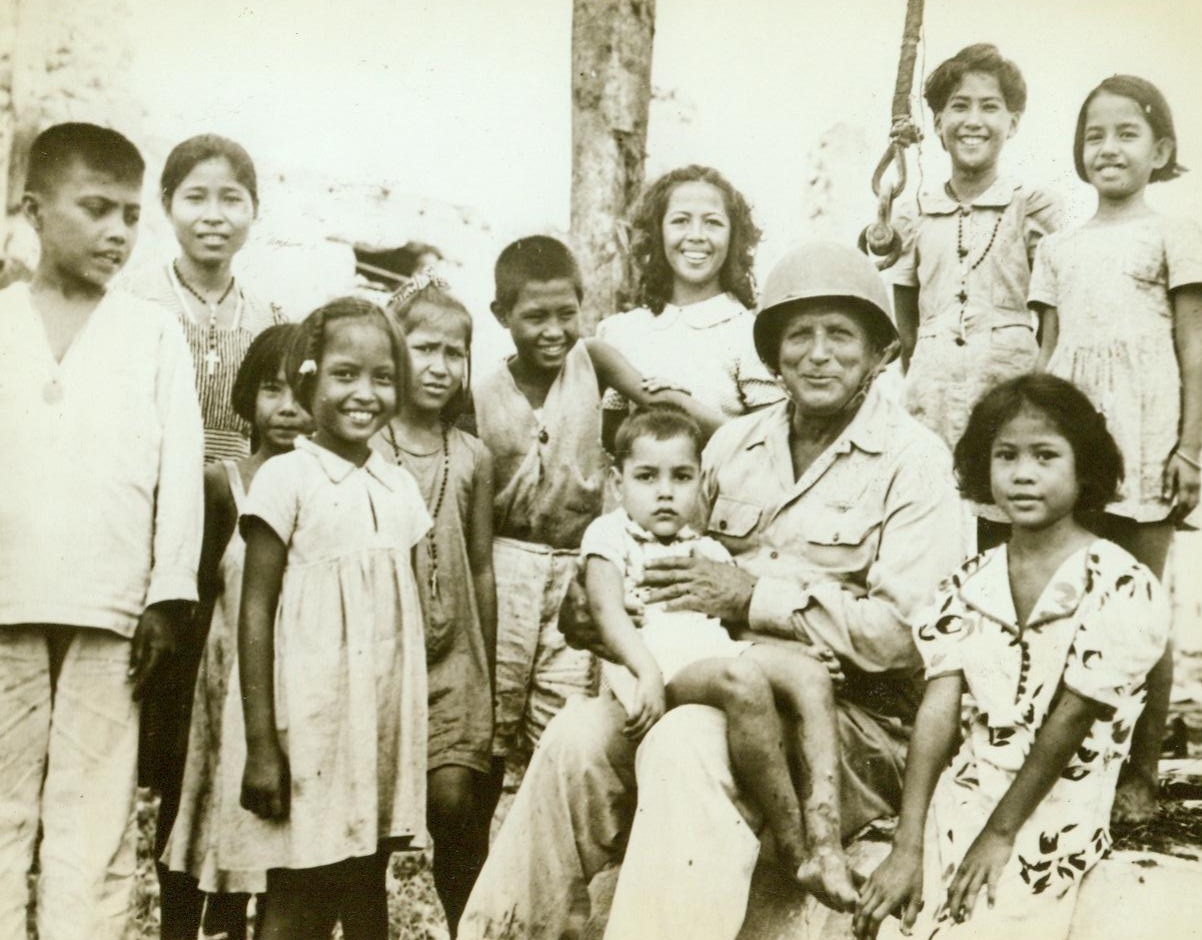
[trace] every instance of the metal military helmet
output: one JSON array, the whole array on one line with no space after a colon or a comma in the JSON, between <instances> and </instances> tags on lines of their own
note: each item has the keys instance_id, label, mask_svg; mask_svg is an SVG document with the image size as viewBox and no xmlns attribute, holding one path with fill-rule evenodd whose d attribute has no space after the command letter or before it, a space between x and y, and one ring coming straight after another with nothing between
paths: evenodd
<instances>
[{"instance_id":1,"label":"metal military helmet","mask_svg":"<svg viewBox=\"0 0 1202 940\"><path fill-rule=\"evenodd\" d=\"M851 301L848 312L857 311L874 344L883 352L898 340L886 286L875 265L863 254L852 247L829 241L810 241L797 246L774 266L767 278L753 328L754 343L758 354L771 371L776 372L780 330L791 314L804 307L803 302L823 298L839 298Z\"/></svg>"}]
</instances>

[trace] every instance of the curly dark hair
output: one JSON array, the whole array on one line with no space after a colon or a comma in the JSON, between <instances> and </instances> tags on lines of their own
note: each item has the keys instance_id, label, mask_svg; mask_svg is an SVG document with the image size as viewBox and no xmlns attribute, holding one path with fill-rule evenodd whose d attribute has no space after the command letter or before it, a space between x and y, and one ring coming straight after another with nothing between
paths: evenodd
<instances>
[{"instance_id":1,"label":"curly dark hair","mask_svg":"<svg viewBox=\"0 0 1202 940\"><path fill-rule=\"evenodd\" d=\"M960 490L965 497L982 504L992 504L991 469L993 442L1002 427L1024 408L1031 408L1046 416L1072 447L1080 492L1073 514L1080 520L1096 517L1115 496L1123 474L1123 459L1116 443L1106 426L1105 419L1082 390L1069 381L1044 373L1028 373L999 384L981 397L974 406L966 428L954 449L954 467Z\"/></svg>"},{"instance_id":2,"label":"curly dark hair","mask_svg":"<svg viewBox=\"0 0 1202 940\"><path fill-rule=\"evenodd\" d=\"M763 232L755 224L749 202L725 177L711 167L693 164L669 171L646 188L630 218L630 256L635 269L636 281L635 303L659 314L672 297L674 277L663 247L662 225L672 191L680 183L698 181L714 185L722 194L731 227L729 251L718 277L722 290L733 295L748 309L755 308L756 290L753 272L755 253Z\"/></svg>"},{"instance_id":3,"label":"curly dark hair","mask_svg":"<svg viewBox=\"0 0 1202 940\"><path fill-rule=\"evenodd\" d=\"M1002 56L996 46L988 43L978 43L966 47L939 65L929 76L924 85L924 98L932 111L937 114L943 110L954 91L958 88L966 74L972 72L989 74L996 78L1007 108L1012 112L1024 113L1027 100L1027 87L1021 72L1016 64Z\"/></svg>"},{"instance_id":4,"label":"curly dark hair","mask_svg":"<svg viewBox=\"0 0 1202 940\"><path fill-rule=\"evenodd\" d=\"M1100 94L1105 93L1130 99L1137 105L1143 114L1156 140L1167 140L1171 142L1170 156L1164 166L1153 170L1149 182L1169 181L1179 176L1186 170L1177 163L1177 147L1175 127L1171 111L1165 97L1154 84L1138 76L1126 75L1114 75L1104 80L1089 93L1079 111L1075 133L1073 151L1075 169L1080 179L1089 182L1085 167L1083 155L1089 104Z\"/></svg>"}]
</instances>

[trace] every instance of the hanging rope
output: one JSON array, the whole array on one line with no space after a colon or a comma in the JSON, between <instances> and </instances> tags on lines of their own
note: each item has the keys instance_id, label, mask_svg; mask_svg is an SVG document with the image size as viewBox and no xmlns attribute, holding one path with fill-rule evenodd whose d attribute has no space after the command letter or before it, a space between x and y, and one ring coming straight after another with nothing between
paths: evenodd
<instances>
[{"instance_id":1,"label":"hanging rope","mask_svg":"<svg viewBox=\"0 0 1202 940\"><path fill-rule=\"evenodd\" d=\"M902 250L901 237L891 223L892 205L897 196L904 190L907 179L905 148L921 140L921 132L912 117L910 101L918 43L921 34L924 0L908 0L891 113L892 122L889 134L889 143L872 176L872 190L878 201L877 221L865 228L859 238L860 250L875 256L878 269L884 270L896 263ZM885 176L891 167L895 170L892 182L884 183Z\"/></svg>"}]
</instances>

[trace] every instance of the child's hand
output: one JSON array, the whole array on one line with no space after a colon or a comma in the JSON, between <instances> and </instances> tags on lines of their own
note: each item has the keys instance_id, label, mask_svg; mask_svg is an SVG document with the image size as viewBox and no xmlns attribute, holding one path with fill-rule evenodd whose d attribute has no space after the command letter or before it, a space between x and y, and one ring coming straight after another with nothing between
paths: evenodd
<instances>
[{"instance_id":1,"label":"child's hand","mask_svg":"<svg viewBox=\"0 0 1202 940\"><path fill-rule=\"evenodd\" d=\"M640 740L663 715L666 708L664 684L661 676L657 673L637 679L633 705L624 728L624 735L633 740Z\"/></svg>"},{"instance_id":2,"label":"child's hand","mask_svg":"<svg viewBox=\"0 0 1202 940\"><path fill-rule=\"evenodd\" d=\"M827 670L832 685L837 688L843 685L845 678L840 660L830 649L824 646L815 645L810 648L810 654L820 662Z\"/></svg>"},{"instance_id":3,"label":"child's hand","mask_svg":"<svg viewBox=\"0 0 1202 940\"><path fill-rule=\"evenodd\" d=\"M240 801L243 808L265 819L286 819L289 813L290 791L290 774L287 759L276 742L249 747L243 776Z\"/></svg>"},{"instance_id":4,"label":"child's hand","mask_svg":"<svg viewBox=\"0 0 1202 940\"><path fill-rule=\"evenodd\" d=\"M876 935L880 925L886 917L897 913L901 909L901 929L903 934L908 935L914 924L921 906L922 890L922 853L895 847L860 889L860 900L853 919L853 933L860 940L872 940Z\"/></svg>"},{"instance_id":5,"label":"child's hand","mask_svg":"<svg viewBox=\"0 0 1202 940\"><path fill-rule=\"evenodd\" d=\"M166 605L155 604L145 609L138 622L132 639L128 675L133 684L132 696L135 701L141 700L148 688L150 683L166 661L174 654L176 647L176 619L183 612Z\"/></svg>"},{"instance_id":6,"label":"child's hand","mask_svg":"<svg viewBox=\"0 0 1202 940\"><path fill-rule=\"evenodd\" d=\"M973 842L952 879L948 894L948 907L955 922L965 922L970 916L981 888L985 886L989 907L994 907L997 885L1003 870L1013 851L1013 839L995 832L987 826Z\"/></svg>"},{"instance_id":7,"label":"child's hand","mask_svg":"<svg viewBox=\"0 0 1202 940\"><path fill-rule=\"evenodd\" d=\"M673 391L688 395L689 391L681 386L670 383L666 380L655 377L643 377L641 384L642 390L650 395L654 395L663 392Z\"/></svg>"},{"instance_id":8,"label":"child's hand","mask_svg":"<svg viewBox=\"0 0 1202 940\"><path fill-rule=\"evenodd\" d=\"M1166 501L1174 504L1170 517L1175 521L1180 521L1186 518L1199 503L1200 483L1202 476L1198 468L1177 450L1174 450L1166 464L1162 488L1162 497Z\"/></svg>"}]
</instances>

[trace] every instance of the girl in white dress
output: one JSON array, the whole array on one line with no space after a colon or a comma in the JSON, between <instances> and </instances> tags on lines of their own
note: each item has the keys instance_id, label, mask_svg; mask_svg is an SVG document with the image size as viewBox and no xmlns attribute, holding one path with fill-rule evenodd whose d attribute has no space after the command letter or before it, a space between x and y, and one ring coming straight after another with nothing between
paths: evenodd
<instances>
[{"instance_id":1,"label":"girl in white dress","mask_svg":"<svg viewBox=\"0 0 1202 940\"><path fill-rule=\"evenodd\" d=\"M892 851L863 886L854 925L858 938L873 938L885 916L899 914L902 932L925 938L1065 940L1082 878L1110 848L1108 826L1119 774L1147 693L1147 675L1166 647L1169 617L1168 605L1152 572L1116 544L1094 536L1082 523L1099 513L1115 492L1123 463L1104 421L1081 391L1064 380L1036 372L1001 384L977 402L955 454L957 473L966 497L997 505L1011 521L1011 540L966 562L942 587L929 614L919 621L914 635L926 668L927 686L911 738L900 816Z\"/></svg>"},{"instance_id":2,"label":"girl in white dress","mask_svg":"<svg viewBox=\"0 0 1202 940\"><path fill-rule=\"evenodd\" d=\"M396 412L409 367L404 343L382 310L367 301L342 297L309 314L290 359L289 377L299 403L311 413L316 430L313 439L297 439L294 451L268 461L253 482L240 522L247 550L237 649L248 748L240 803L253 814L243 826L229 828L221 856L231 867L266 869L267 889L259 940L328 936L338 920L347 940L386 940L388 927L385 875L390 851L423 844L426 830L427 683L421 611L411 555L430 527L430 519L414 477L372 450L368 443Z\"/></svg>"},{"instance_id":3,"label":"girl in white dress","mask_svg":"<svg viewBox=\"0 0 1202 940\"><path fill-rule=\"evenodd\" d=\"M1103 413L1124 457L1126 482L1100 522L1099 533L1121 546L1162 577L1175 523L1185 521L1198 505L1202 452L1202 230L1194 220L1162 216L1146 206L1145 191L1150 182L1169 181L1180 174L1173 118L1163 94L1151 83L1135 76L1115 75L1100 83L1087 97L1079 113L1074 148L1077 173L1097 191L1097 211L1086 224L1048 236L1038 247L1028 301L1042 316L1041 361L1049 371L1080 386ZM1150 679L1147 711L1133 742L1116 803L1116 818L1143 822L1155 812L1157 766L1172 683L1172 658L1167 652Z\"/></svg>"},{"instance_id":4,"label":"girl in white dress","mask_svg":"<svg viewBox=\"0 0 1202 940\"><path fill-rule=\"evenodd\" d=\"M756 294L752 268L761 234L745 197L714 168L691 164L666 173L646 189L632 215L630 259L636 275L636 308L607 317L597 327L597 337L613 345L642 375L655 377L688 393L727 420L780 400L784 393L758 357L751 337ZM604 435L608 445L626 414L627 402L613 389L603 398Z\"/></svg>"}]
</instances>

